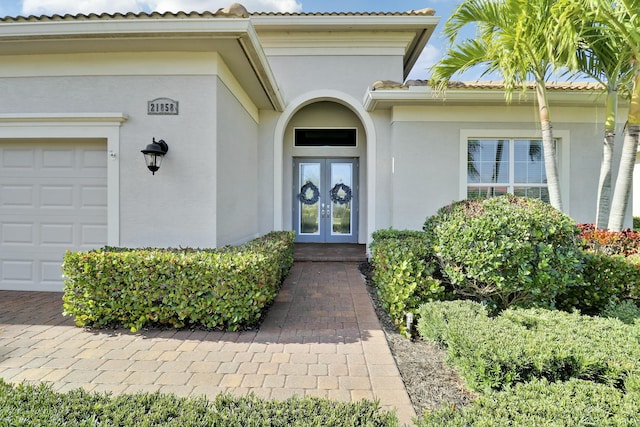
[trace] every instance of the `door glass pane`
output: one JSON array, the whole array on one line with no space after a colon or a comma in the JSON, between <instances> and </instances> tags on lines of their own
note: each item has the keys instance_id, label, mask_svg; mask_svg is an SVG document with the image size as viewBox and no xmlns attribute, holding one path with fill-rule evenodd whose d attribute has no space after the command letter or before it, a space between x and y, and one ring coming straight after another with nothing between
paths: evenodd
<instances>
[{"instance_id":1,"label":"door glass pane","mask_svg":"<svg viewBox=\"0 0 640 427\"><path fill-rule=\"evenodd\" d=\"M299 215L299 230L300 234L319 234L321 182L320 179L320 163L301 163L299 166L299 186L298 203L300 204Z\"/></svg>"},{"instance_id":2,"label":"door glass pane","mask_svg":"<svg viewBox=\"0 0 640 427\"><path fill-rule=\"evenodd\" d=\"M331 231L332 235L350 235L352 232L352 215L351 202L353 195L353 181L352 177L353 173L353 165L350 163L331 163L331 176L330 184L331 188L330 192L331 204Z\"/></svg>"}]
</instances>

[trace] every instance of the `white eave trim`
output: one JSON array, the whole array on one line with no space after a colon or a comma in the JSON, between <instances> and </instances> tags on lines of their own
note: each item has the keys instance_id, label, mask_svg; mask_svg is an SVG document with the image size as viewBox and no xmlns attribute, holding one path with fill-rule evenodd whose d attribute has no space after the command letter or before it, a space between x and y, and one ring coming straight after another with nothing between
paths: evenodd
<instances>
[{"instance_id":1,"label":"white eave trim","mask_svg":"<svg viewBox=\"0 0 640 427\"><path fill-rule=\"evenodd\" d=\"M122 113L32 113L10 114L5 113L0 115L0 125L9 123L13 124L56 123L63 123L67 125L71 123L78 123L84 125L91 123L98 123L101 125L108 123L121 124L128 120L128 116Z\"/></svg>"},{"instance_id":2,"label":"white eave trim","mask_svg":"<svg viewBox=\"0 0 640 427\"><path fill-rule=\"evenodd\" d=\"M184 35L190 33L197 35L215 34L220 35L228 34L233 37L246 32L251 23L249 19L234 18L230 19L219 18L213 19L198 18L182 19L150 19L106 19L63 21L41 21L12 23L0 23L0 40L10 38L26 39L30 38L47 39L94 36L98 37L143 35L165 36L169 34Z\"/></svg>"},{"instance_id":3,"label":"white eave trim","mask_svg":"<svg viewBox=\"0 0 640 427\"><path fill-rule=\"evenodd\" d=\"M365 94L364 107L369 113L379 109L388 109L395 106L422 105L462 105L485 104L504 105L506 102L504 90L486 89L474 89L470 90L458 89L447 90L444 94L439 94L430 88L421 87L417 88L370 90ZM548 91L549 102L561 105L583 105L587 103L594 103L603 102L604 93L594 92ZM531 104L536 100L534 91L528 91L524 98L518 90L513 92L511 104Z\"/></svg>"},{"instance_id":4,"label":"white eave trim","mask_svg":"<svg viewBox=\"0 0 640 427\"><path fill-rule=\"evenodd\" d=\"M325 31L329 30L336 31L359 31L368 30L389 31L414 30L428 26L435 28L440 20L439 16L423 15L400 15L338 15L334 16L328 15L292 16L275 16L271 15L259 16L254 16L250 18L258 32L265 31Z\"/></svg>"}]
</instances>

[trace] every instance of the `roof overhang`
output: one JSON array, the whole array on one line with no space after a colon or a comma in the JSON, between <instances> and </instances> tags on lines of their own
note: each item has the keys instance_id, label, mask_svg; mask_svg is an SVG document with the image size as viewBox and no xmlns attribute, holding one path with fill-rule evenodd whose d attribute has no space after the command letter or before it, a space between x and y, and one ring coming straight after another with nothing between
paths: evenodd
<instances>
[{"instance_id":1,"label":"roof overhang","mask_svg":"<svg viewBox=\"0 0 640 427\"><path fill-rule=\"evenodd\" d=\"M223 59L235 77L258 108L284 111L284 101L250 18L198 17L156 14L133 18L107 19L102 17L79 19L75 17L41 18L10 21L0 21L0 57L7 55L22 55L115 52L217 52Z\"/></svg>"},{"instance_id":2,"label":"roof overhang","mask_svg":"<svg viewBox=\"0 0 640 427\"><path fill-rule=\"evenodd\" d=\"M506 101L505 91L501 89L462 89L450 88L443 93L439 93L429 87L422 86L405 88L374 90L370 89L365 95L364 104L365 109L370 112L401 106L490 106L505 105ZM553 89L547 91L549 103L554 106L579 106L594 105L594 103L603 103L606 95L603 91L591 90L572 91L568 90ZM527 90L526 92L514 91L511 100L511 105L530 105L536 102L536 96L534 90Z\"/></svg>"},{"instance_id":3,"label":"roof overhang","mask_svg":"<svg viewBox=\"0 0 640 427\"><path fill-rule=\"evenodd\" d=\"M375 43L379 40L385 43L391 40L400 44L404 52L404 80L408 76L438 24L440 18L433 15L433 10L429 10L404 13L391 13L369 14L348 13L332 14L328 13L310 14L252 14L251 19L265 46L269 44L270 38L277 34L286 34L291 45L304 42L305 38L296 37L296 34L302 34L323 33L323 37L330 37L339 34L347 34L345 43L352 46L360 41L356 38L349 38L349 34L367 33L367 43ZM315 43L321 43L320 36L315 39ZM329 42L336 39L328 38ZM383 45L378 43L379 48Z\"/></svg>"}]
</instances>

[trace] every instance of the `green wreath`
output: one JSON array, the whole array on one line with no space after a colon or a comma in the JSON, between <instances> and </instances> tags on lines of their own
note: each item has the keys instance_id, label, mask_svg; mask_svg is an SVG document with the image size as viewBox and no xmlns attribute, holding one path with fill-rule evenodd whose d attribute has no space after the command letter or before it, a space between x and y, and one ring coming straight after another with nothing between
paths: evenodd
<instances>
[{"instance_id":1,"label":"green wreath","mask_svg":"<svg viewBox=\"0 0 640 427\"><path fill-rule=\"evenodd\" d=\"M306 205L313 205L317 203L320 197L320 192L317 186L310 181L307 181L301 188L298 198L300 202ZM306 195L309 190L312 192L312 196L308 199Z\"/></svg>"},{"instance_id":2,"label":"green wreath","mask_svg":"<svg viewBox=\"0 0 640 427\"><path fill-rule=\"evenodd\" d=\"M352 198L352 192L351 188L347 185L342 183L338 183L330 190L330 197L333 202L338 204L343 205L350 202ZM344 196L339 195L340 191L344 191Z\"/></svg>"}]
</instances>

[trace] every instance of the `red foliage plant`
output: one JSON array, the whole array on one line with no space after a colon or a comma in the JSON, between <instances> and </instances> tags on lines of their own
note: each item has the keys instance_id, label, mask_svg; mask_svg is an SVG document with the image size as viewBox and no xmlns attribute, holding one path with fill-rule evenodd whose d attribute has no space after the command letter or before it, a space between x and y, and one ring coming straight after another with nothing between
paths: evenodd
<instances>
[{"instance_id":1,"label":"red foliage plant","mask_svg":"<svg viewBox=\"0 0 640 427\"><path fill-rule=\"evenodd\" d=\"M619 232L615 232L604 229L597 229L594 224L578 224L577 226L580 231L579 237L581 245L584 249L596 252L601 252L610 255L614 254L628 256L640 253L640 233L628 228Z\"/></svg>"}]
</instances>

